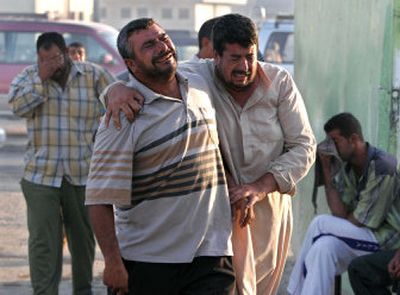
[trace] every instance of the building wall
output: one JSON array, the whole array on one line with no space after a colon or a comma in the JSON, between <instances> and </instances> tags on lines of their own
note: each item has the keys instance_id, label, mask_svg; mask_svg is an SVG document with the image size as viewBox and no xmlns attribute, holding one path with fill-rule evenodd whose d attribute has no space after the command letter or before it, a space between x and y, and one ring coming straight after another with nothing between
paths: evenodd
<instances>
[{"instance_id":1,"label":"building wall","mask_svg":"<svg viewBox=\"0 0 400 295\"><path fill-rule=\"evenodd\" d=\"M56 18L71 19L88 21L92 20L93 10L93 0L22 0L16 0L12 1L8 0L0 0L0 13L48 13L50 18Z\"/></svg>"},{"instance_id":2,"label":"building wall","mask_svg":"<svg viewBox=\"0 0 400 295\"><path fill-rule=\"evenodd\" d=\"M393 62L393 48L394 30L400 31L394 24L393 18L396 13L393 6L394 1L399 4L400 0L378 0L365 2L364 0L297 0L295 10L295 77L297 85L304 98L312 126L318 141L324 140L323 124L334 114L345 111L352 112L361 122L365 139L371 143L395 155L398 132L396 125L399 121L398 105L393 108L391 97ZM301 184L293 203L294 223L295 225L292 246L294 253L298 254L307 228L314 215L311 199L313 179L313 170ZM318 214L329 212L323 188L320 188L318 198ZM349 285L344 283L342 294L351 294Z\"/></svg>"},{"instance_id":3,"label":"building wall","mask_svg":"<svg viewBox=\"0 0 400 295\"><path fill-rule=\"evenodd\" d=\"M0 3L1 13L33 13L34 11L34 4L35 0L16 0L12 1L8 0L0 0Z\"/></svg>"},{"instance_id":4,"label":"building wall","mask_svg":"<svg viewBox=\"0 0 400 295\"><path fill-rule=\"evenodd\" d=\"M49 17L54 18L72 19L79 20L88 21L92 20L93 10L93 0L59 0L55 1L43 0L34 0L35 4L35 11L33 12L40 13L49 12Z\"/></svg>"},{"instance_id":5,"label":"building wall","mask_svg":"<svg viewBox=\"0 0 400 295\"><path fill-rule=\"evenodd\" d=\"M197 31L202 23L208 19L220 15L232 12L232 5L247 3L247 0L212 1L188 0L184 1L180 0L139 0L135 1L119 0L99 0L99 21L115 27L119 29L132 19L143 17L152 17L163 27L170 30L182 30Z\"/></svg>"}]
</instances>

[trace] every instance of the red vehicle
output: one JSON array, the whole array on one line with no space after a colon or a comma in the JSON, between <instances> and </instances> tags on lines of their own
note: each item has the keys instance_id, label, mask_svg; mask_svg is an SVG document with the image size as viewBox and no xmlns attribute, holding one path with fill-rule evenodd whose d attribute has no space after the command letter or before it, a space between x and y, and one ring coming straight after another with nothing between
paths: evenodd
<instances>
[{"instance_id":1,"label":"red vehicle","mask_svg":"<svg viewBox=\"0 0 400 295\"><path fill-rule=\"evenodd\" d=\"M126 68L122 59L119 54L116 46L116 42L118 31L112 27L98 23L69 21L51 21L44 19L26 20L0 19L0 93L7 93L12 79L26 66L36 63L36 41L39 35L44 32L55 31L64 35L67 45L73 42L81 42L85 47L86 51L87 61L93 62L105 67L112 73L118 73Z\"/></svg>"}]
</instances>

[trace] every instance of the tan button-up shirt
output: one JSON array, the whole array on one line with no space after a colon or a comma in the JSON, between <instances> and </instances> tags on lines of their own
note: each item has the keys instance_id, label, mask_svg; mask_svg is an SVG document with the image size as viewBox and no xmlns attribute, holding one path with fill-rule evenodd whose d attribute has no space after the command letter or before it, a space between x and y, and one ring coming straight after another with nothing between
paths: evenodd
<instances>
[{"instance_id":1,"label":"tan button-up shirt","mask_svg":"<svg viewBox=\"0 0 400 295\"><path fill-rule=\"evenodd\" d=\"M263 63L258 64L258 74L261 82L243 107L238 105L215 74L213 60L207 60L196 63L187 63L180 66L186 70L195 72L207 80L216 111L220 143L225 162L236 183L241 184L251 183L267 173L272 173L281 191L271 193L264 199L255 204L254 209L256 218L251 225L241 229L237 221L233 223L234 266L237 278L237 295L269 295L276 294L284 267L289 246L292 228L291 198L287 193L293 194L297 183L304 177L314 162L316 145L303 100L290 75L282 68Z\"/></svg>"},{"instance_id":2,"label":"tan button-up shirt","mask_svg":"<svg viewBox=\"0 0 400 295\"><path fill-rule=\"evenodd\" d=\"M309 123L306 109L302 97L291 77L284 69L265 63L258 63L258 72L262 81L242 109L225 89L222 83L214 73L214 64L212 60L205 60L201 62L181 65L184 69L201 74L207 81L211 90L214 104L217 112L218 128L224 158L233 176L240 184L252 182L269 172L273 174L282 193L293 192L298 181L304 177L315 160L316 141Z\"/></svg>"}]
</instances>

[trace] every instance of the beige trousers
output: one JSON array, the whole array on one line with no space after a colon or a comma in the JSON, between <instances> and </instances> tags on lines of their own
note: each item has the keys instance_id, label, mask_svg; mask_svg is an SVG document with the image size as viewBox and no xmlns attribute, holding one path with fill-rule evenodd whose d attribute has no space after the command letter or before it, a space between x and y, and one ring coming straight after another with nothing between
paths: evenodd
<instances>
[{"instance_id":1,"label":"beige trousers","mask_svg":"<svg viewBox=\"0 0 400 295\"><path fill-rule=\"evenodd\" d=\"M233 243L234 257L233 261L237 279L237 283L236 294L243 295L276 295L284 268L289 247L292 230L292 219L291 196L275 192L270 194L264 199L255 205L255 210L256 218L251 225L241 228L237 220L233 225Z\"/></svg>"}]
</instances>

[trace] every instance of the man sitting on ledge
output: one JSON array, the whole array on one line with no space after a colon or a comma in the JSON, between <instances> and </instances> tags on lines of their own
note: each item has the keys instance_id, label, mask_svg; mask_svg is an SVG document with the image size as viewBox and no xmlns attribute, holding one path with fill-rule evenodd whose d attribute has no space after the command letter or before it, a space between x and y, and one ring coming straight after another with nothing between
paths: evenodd
<instances>
[{"instance_id":1,"label":"man sitting on ledge","mask_svg":"<svg viewBox=\"0 0 400 295\"><path fill-rule=\"evenodd\" d=\"M327 202L333 216L329 215L322 215L315 217L308 228L302 248L291 275L288 288L289 294L316 295L331 294L333 284L335 276L344 272L353 258L375 252L381 249L395 249L400 247L400 223L398 222L400 214L400 199L397 193L398 176L396 158L372 146L364 140L359 121L351 113L341 113L333 117L325 124L324 129L328 137L332 139L340 157L346 163L342 168L337 179L331 175L331 161L330 156L319 155L322 166Z\"/></svg>"}]
</instances>

